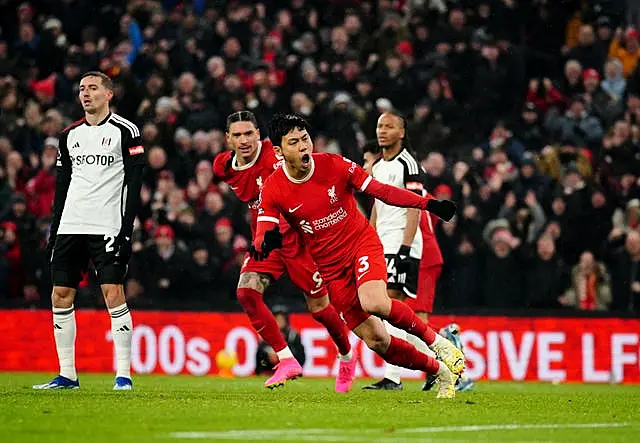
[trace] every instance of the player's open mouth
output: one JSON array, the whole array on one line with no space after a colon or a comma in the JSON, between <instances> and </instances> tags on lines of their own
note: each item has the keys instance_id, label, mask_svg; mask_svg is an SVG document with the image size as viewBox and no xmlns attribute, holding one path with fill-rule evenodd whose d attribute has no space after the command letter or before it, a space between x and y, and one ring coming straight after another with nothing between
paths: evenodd
<instances>
[{"instance_id":1,"label":"player's open mouth","mask_svg":"<svg viewBox=\"0 0 640 443\"><path fill-rule=\"evenodd\" d=\"M304 166L308 166L310 163L311 158L309 154L304 154L301 159L302 165Z\"/></svg>"}]
</instances>

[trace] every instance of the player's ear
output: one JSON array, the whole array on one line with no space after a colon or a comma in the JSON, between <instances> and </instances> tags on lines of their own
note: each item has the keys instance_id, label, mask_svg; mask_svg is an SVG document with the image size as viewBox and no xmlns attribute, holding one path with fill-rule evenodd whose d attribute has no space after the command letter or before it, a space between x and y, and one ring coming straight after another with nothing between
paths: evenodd
<instances>
[{"instance_id":1,"label":"player's ear","mask_svg":"<svg viewBox=\"0 0 640 443\"><path fill-rule=\"evenodd\" d=\"M282 156L282 150L280 146L276 145L274 145L273 148L277 155Z\"/></svg>"}]
</instances>

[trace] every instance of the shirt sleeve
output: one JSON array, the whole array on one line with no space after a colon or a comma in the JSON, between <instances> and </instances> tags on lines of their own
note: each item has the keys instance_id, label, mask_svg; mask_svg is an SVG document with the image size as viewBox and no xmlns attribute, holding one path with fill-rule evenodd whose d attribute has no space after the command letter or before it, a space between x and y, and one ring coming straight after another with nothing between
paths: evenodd
<instances>
[{"instance_id":1,"label":"shirt sleeve","mask_svg":"<svg viewBox=\"0 0 640 443\"><path fill-rule=\"evenodd\" d=\"M424 174L418 163L413 159L401 159L404 169L403 181L405 189L415 193L422 196L424 191Z\"/></svg>"},{"instance_id":2,"label":"shirt sleeve","mask_svg":"<svg viewBox=\"0 0 640 443\"><path fill-rule=\"evenodd\" d=\"M230 154L227 154L228 150L224 152L219 154L214 158L213 167L213 173L216 178L223 181L227 178L228 174L227 173L231 167L234 155L233 151L230 151Z\"/></svg>"},{"instance_id":3,"label":"shirt sleeve","mask_svg":"<svg viewBox=\"0 0 640 443\"><path fill-rule=\"evenodd\" d=\"M362 192L366 189L372 178L363 168L354 162L344 157L334 154L335 156L334 164L335 170L339 171L340 175L344 177L352 188Z\"/></svg>"},{"instance_id":4,"label":"shirt sleeve","mask_svg":"<svg viewBox=\"0 0 640 443\"><path fill-rule=\"evenodd\" d=\"M71 180L72 168L71 161L67 144L68 133L64 132L60 137L56 163L56 180L54 201L52 222L50 229L50 238L54 239L57 233Z\"/></svg>"},{"instance_id":5,"label":"shirt sleeve","mask_svg":"<svg viewBox=\"0 0 640 443\"><path fill-rule=\"evenodd\" d=\"M140 206L140 195L142 184L142 177L146 159L145 152L138 128L134 127L135 130L129 131L124 131L122 147L125 177L124 179L127 186L127 194L124 214L122 218L121 232L125 237L130 238L132 234L134 221Z\"/></svg>"},{"instance_id":6,"label":"shirt sleeve","mask_svg":"<svg viewBox=\"0 0 640 443\"><path fill-rule=\"evenodd\" d=\"M138 165L144 165L146 160L145 151L141 137L138 131L135 136L127 131L124 131L126 135L123 140L123 156L125 169Z\"/></svg>"}]
</instances>

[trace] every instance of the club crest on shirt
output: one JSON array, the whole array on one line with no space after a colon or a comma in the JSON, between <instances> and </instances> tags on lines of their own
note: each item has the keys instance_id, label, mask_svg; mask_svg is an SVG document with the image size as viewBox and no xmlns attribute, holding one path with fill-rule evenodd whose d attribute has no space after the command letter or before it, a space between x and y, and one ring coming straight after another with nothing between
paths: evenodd
<instances>
[{"instance_id":1,"label":"club crest on shirt","mask_svg":"<svg viewBox=\"0 0 640 443\"><path fill-rule=\"evenodd\" d=\"M327 190L331 205L332 204L334 204L338 202L338 198L336 194L335 185L332 186L332 187Z\"/></svg>"},{"instance_id":2,"label":"club crest on shirt","mask_svg":"<svg viewBox=\"0 0 640 443\"><path fill-rule=\"evenodd\" d=\"M102 145L103 147L107 147L109 146L111 141L111 137L103 137L102 140Z\"/></svg>"}]
</instances>

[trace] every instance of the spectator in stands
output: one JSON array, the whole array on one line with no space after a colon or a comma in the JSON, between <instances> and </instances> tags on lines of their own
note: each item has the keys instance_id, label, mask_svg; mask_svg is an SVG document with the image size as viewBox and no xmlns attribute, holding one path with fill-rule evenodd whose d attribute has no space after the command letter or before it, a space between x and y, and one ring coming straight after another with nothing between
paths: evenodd
<instances>
[{"instance_id":1,"label":"spectator in stands","mask_svg":"<svg viewBox=\"0 0 640 443\"><path fill-rule=\"evenodd\" d=\"M53 192L56 139L61 129L82 116L75 97L77 79L88 69L103 69L115 83L113 109L141 127L149 165L145 174L128 295L144 301L179 303L184 295L175 282L193 272L200 300L209 300L213 309L226 304L233 296L216 297L218 289L229 294L250 233L246 209L211 175L211 161L224 147L224 117L234 110L253 109L265 136L266 120L275 112L294 110L308 117L314 128L316 150L334 152L360 162L365 134L373 133L379 113L394 108L406 113L408 138L427 172L427 190L452 196L460 205L456 222L436 228L446 256L441 288L445 306L485 305L484 295L491 306L545 305L530 294L516 298L499 279L483 280L485 263L504 276L516 265L525 282L558 258L570 269L586 249L620 264L620 270L611 264L613 309L628 310L632 291L628 273L635 265L620 243L629 238L628 251L633 250L640 185L640 73L637 34L634 28L612 32L624 20L624 13L605 2L598 11L589 5L581 12L579 2L477 2L473 5L439 1L325 2L299 0L278 6L275 2L197 2L174 8L174 2L129 2L126 9L116 3L94 15L87 2L63 2L47 8L24 5L0 17L0 222L15 222L25 274L20 294L49 291L43 245L46 240ZM503 208L511 224L485 243L481 233ZM229 272L205 276L204 268L219 259ZM26 201L26 213L14 211L14 199ZM541 207L547 223L531 223ZM7 254L0 257L0 275L8 267ZM538 243L539 235L554 237L554 254L548 240ZM539 289L547 301L553 284ZM37 226L24 235L19 226ZM147 256L151 265L140 268ZM522 267L533 260L537 267ZM181 271L174 274L173 261Z\"/></svg>"},{"instance_id":2,"label":"spectator in stands","mask_svg":"<svg viewBox=\"0 0 640 443\"><path fill-rule=\"evenodd\" d=\"M485 279L483 305L489 307L506 309L524 307L522 280L523 272L527 269L522 266L520 254L521 240L512 234L509 221L505 219L491 221L484 230L483 237L489 247L486 254L483 274Z\"/></svg>"},{"instance_id":3,"label":"spectator in stands","mask_svg":"<svg viewBox=\"0 0 640 443\"><path fill-rule=\"evenodd\" d=\"M604 264L596 262L593 255L589 250L581 254L579 263L573 267L571 274L571 287L558 300L562 305L581 310L607 310L611 300L610 277Z\"/></svg>"},{"instance_id":4,"label":"spectator in stands","mask_svg":"<svg viewBox=\"0 0 640 443\"><path fill-rule=\"evenodd\" d=\"M617 59L622 63L622 72L625 78L630 76L638 63L638 59L640 56L640 43L639 41L640 35L636 29L629 28L626 32L619 28L616 32L611 42L609 49L609 57Z\"/></svg>"},{"instance_id":5,"label":"spectator in stands","mask_svg":"<svg viewBox=\"0 0 640 443\"><path fill-rule=\"evenodd\" d=\"M566 272L565 265L556 252L555 241L550 234L542 234L533 247L528 248L525 264L527 270L524 276L524 283L526 306L532 308L552 309L558 307L558 297L562 294L566 284Z\"/></svg>"}]
</instances>

